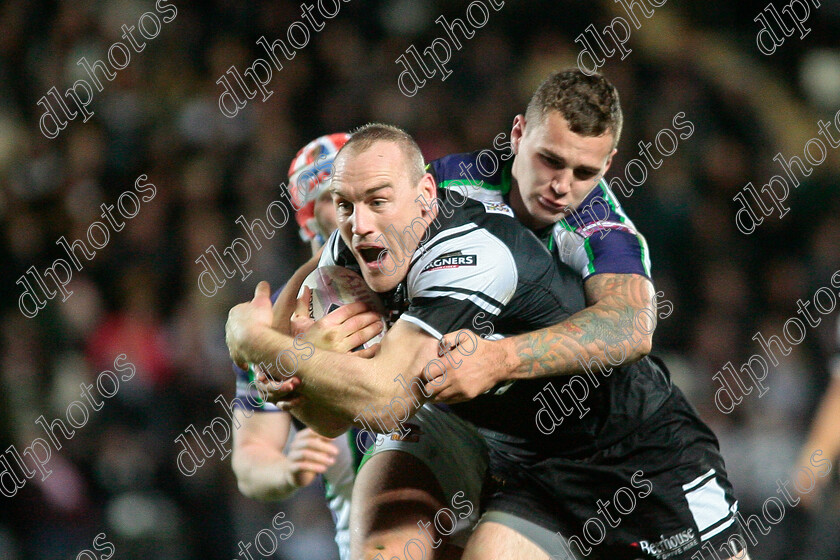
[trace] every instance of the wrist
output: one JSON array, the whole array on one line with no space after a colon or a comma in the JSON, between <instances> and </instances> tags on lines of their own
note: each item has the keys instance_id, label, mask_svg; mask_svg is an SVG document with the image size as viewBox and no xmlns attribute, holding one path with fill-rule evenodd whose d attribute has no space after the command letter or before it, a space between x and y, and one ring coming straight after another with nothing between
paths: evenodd
<instances>
[{"instance_id":1,"label":"wrist","mask_svg":"<svg viewBox=\"0 0 840 560\"><path fill-rule=\"evenodd\" d=\"M246 338L242 341L242 346L250 362L255 363L274 363L276 357L270 350L276 346L274 339L278 333L272 329L269 325L261 324L254 324L245 329L243 333Z\"/></svg>"},{"instance_id":2,"label":"wrist","mask_svg":"<svg viewBox=\"0 0 840 560\"><path fill-rule=\"evenodd\" d=\"M501 339L492 343L496 345L499 353L497 361L500 365L497 371L496 383L512 380L522 377L518 374L519 370L520 361L515 349L515 345L512 337Z\"/></svg>"}]
</instances>

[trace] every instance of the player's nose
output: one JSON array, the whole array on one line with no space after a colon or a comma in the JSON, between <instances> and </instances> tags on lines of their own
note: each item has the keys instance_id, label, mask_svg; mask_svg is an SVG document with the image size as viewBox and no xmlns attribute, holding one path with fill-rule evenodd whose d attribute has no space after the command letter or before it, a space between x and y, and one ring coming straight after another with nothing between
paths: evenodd
<instances>
[{"instance_id":1,"label":"player's nose","mask_svg":"<svg viewBox=\"0 0 840 560\"><path fill-rule=\"evenodd\" d=\"M571 174L567 172L562 172L555 175L552 179L550 187L555 194L562 197L570 192L571 188Z\"/></svg>"},{"instance_id":2,"label":"player's nose","mask_svg":"<svg viewBox=\"0 0 840 560\"><path fill-rule=\"evenodd\" d=\"M358 204L354 209L352 217L353 234L359 236L363 236L374 233L374 222L372 212L363 204Z\"/></svg>"}]
</instances>

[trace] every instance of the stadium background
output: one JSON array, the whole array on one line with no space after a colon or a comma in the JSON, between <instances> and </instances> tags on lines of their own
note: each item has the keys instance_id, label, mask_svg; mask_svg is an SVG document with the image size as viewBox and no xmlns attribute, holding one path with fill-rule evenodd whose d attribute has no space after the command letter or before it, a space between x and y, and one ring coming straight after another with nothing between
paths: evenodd
<instances>
[{"instance_id":1,"label":"stadium background","mask_svg":"<svg viewBox=\"0 0 840 560\"><path fill-rule=\"evenodd\" d=\"M330 522L315 487L282 504L256 504L238 494L228 461L213 457L189 479L176 470L177 438L190 423L201 429L224 411L212 399L234 394L223 329L228 307L248 297L259 278L279 285L307 253L291 223L252 256L253 275L242 283L237 275L211 299L198 292L196 259L211 243L221 250L242 233L235 217L264 218L296 150L314 137L376 120L402 125L417 137L428 161L448 153L489 147L494 136L508 129L545 73L574 64L579 48L572 40L593 22L599 30L623 10L611 1L509 2L451 58L452 75L443 83L435 76L411 99L396 89L397 58L412 43L422 50L444 32L434 19L463 17L467 2L351 1L274 77L266 103L258 96L233 120L219 114L217 79L233 64L241 71L264 52L256 38L284 38L289 24L300 19L299 1L179 1L177 17L95 97L91 121L73 120L55 141L39 133L37 100L53 86L65 90L79 75L78 58L104 59L122 24L133 25L154 3L129 0L79 1L6 0L0 4L0 179L2 318L0 444L21 450L43 434L34 419L62 417L82 381L90 382L124 351L139 371L49 462L54 474L41 485L34 479L0 506L0 558L72 559L102 531L116 547L116 558L217 559L237 558L237 541L248 542L282 510L295 525L294 535L282 543L278 558L314 560L333 557ZM697 129L630 197L618 197L650 243L655 284L675 306L673 315L659 323L653 351L664 356L691 400L718 434L744 512L756 512L791 470L816 401L825 386L838 312L826 317L768 377L770 390L761 400L753 393L729 416L715 410L713 374L728 361L738 366L759 350L750 338L757 330L770 337L796 312L796 298L809 299L840 267L837 150L789 196L790 213L780 220L774 213L749 237L735 230L733 196L750 180L759 187L779 170L775 153L801 156L805 143L840 107L840 2L828 0L810 14L808 37L790 36L771 57L756 50L757 16L766 2L668 2L632 31L630 56L610 58L602 70L620 89L626 126L610 176L623 174L624 164L681 110ZM25 319L16 306L21 288L14 283L30 265L42 270L64 253L54 244L59 237L82 238L104 202L112 204L142 173L157 186L157 195L79 272L75 270L68 301L51 300L35 319ZM754 559L795 558L831 535L838 509L791 509L754 550ZM819 537L802 530L828 521L828 533Z\"/></svg>"}]
</instances>

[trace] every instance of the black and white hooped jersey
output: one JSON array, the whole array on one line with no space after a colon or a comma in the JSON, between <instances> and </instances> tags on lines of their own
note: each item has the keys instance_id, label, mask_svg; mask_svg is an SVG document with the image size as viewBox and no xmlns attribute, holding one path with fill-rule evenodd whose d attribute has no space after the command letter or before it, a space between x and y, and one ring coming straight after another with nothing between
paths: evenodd
<instances>
[{"instance_id":1,"label":"black and white hooped jersey","mask_svg":"<svg viewBox=\"0 0 840 560\"><path fill-rule=\"evenodd\" d=\"M585 307L581 277L566 265L558 264L543 244L513 217L513 211L504 203L475 201L449 189L437 189L441 202L437 218L431 222L416 251L411 255L400 255L411 260L407 276L395 290L382 296L387 305L394 303L395 294L404 294L407 307L399 318L414 324L436 339L454 330L469 329L481 335L508 336L529 332L557 324ZM615 442L635 429L644 419L657 410L670 394L670 383L666 373L647 359L600 379L598 390L592 387L586 405L591 411L582 418L570 415L559 429L548 436L539 430L535 418L540 406L534 397L551 381L559 388L568 380L564 377L521 380L496 387L471 401L450 406L454 412L478 426L519 445L570 452L602 446L605 437ZM338 265L360 271L359 264L336 231L326 245L319 266Z\"/></svg>"}]
</instances>

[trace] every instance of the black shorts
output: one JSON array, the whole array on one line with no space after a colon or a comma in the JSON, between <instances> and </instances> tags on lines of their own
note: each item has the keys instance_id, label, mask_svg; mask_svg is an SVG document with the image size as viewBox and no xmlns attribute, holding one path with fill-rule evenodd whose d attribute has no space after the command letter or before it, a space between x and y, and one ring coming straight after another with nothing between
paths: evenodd
<instances>
[{"instance_id":1,"label":"black shorts","mask_svg":"<svg viewBox=\"0 0 840 560\"><path fill-rule=\"evenodd\" d=\"M588 457L569 459L528 452L511 444L488 438L489 464L482 496L482 506L492 521L513 517L527 520L530 524L510 524L521 533L521 526L534 526L541 535L524 534L555 558L582 557L590 558L725 559L740 553L746 546L740 530L741 520L716 437L700 419L680 391L674 387L674 393L662 407L630 436Z\"/></svg>"}]
</instances>

